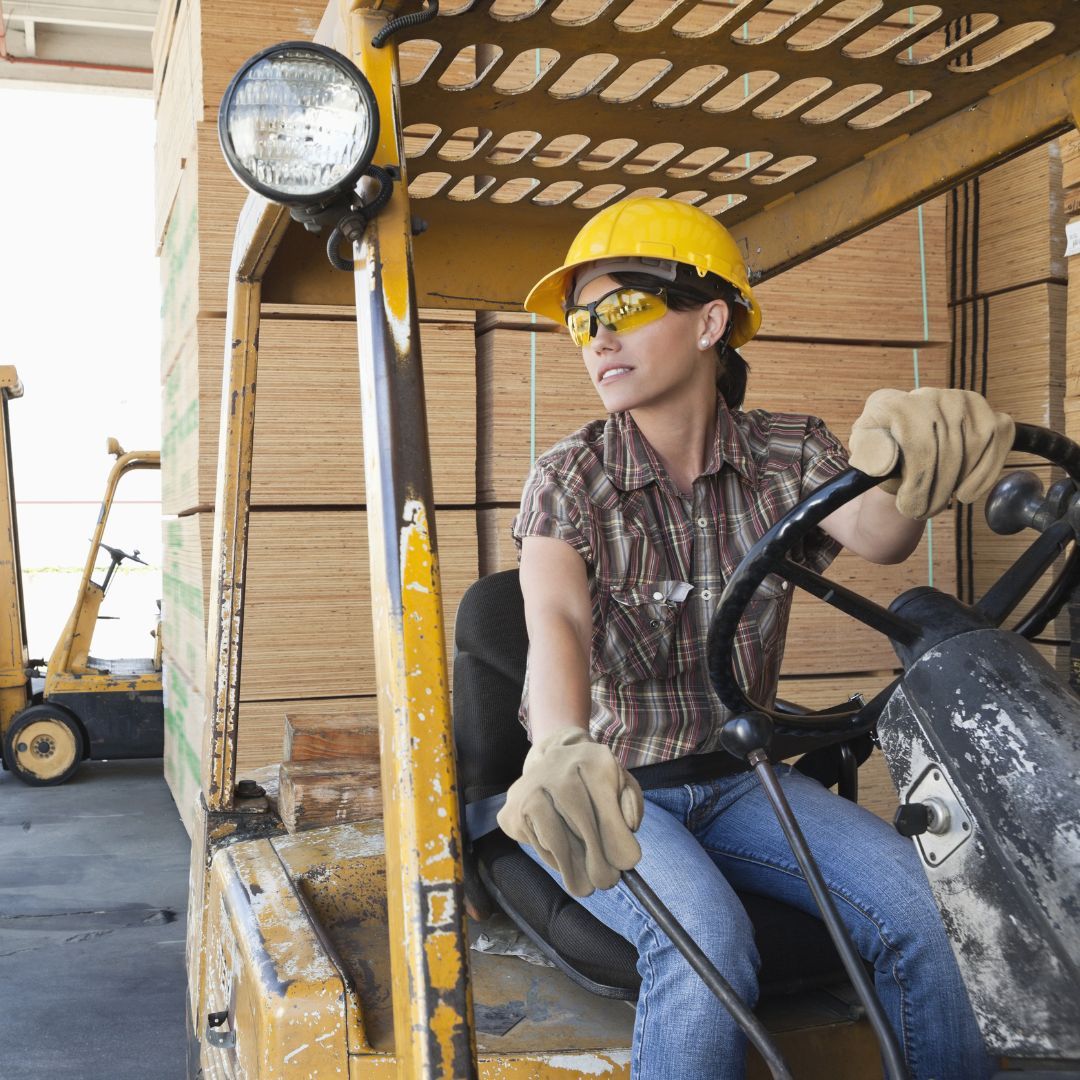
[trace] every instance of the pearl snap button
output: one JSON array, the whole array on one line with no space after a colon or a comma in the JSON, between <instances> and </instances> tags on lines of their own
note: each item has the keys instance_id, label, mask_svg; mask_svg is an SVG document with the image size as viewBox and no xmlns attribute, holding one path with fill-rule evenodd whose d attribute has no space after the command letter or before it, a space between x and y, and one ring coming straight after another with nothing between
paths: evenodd
<instances>
[{"instance_id":1,"label":"pearl snap button","mask_svg":"<svg viewBox=\"0 0 1080 1080\"><path fill-rule=\"evenodd\" d=\"M650 621L650 628L656 628L660 625L659 620L654 619Z\"/></svg>"},{"instance_id":2,"label":"pearl snap button","mask_svg":"<svg viewBox=\"0 0 1080 1080\"><path fill-rule=\"evenodd\" d=\"M652 594L652 598L657 601L663 600L664 597L662 592L656 591Z\"/></svg>"},{"instance_id":3,"label":"pearl snap button","mask_svg":"<svg viewBox=\"0 0 1080 1080\"><path fill-rule=\"evenodd\" d=\"M703 599L707 600L711 599L712 595L712 591L708 589L704 589L700 594Z\"/></svg>"},{"instance_id":4,"label":"pearl snap button","mask_svg":"<svg viewBox=\"0 0 1080 1080\"><path fill-rule=\"evenodd\" d=\"M708 524L708 519L705 517L699 517L697 520L697 524L702 528L706 528Z\"/></svg>"}]
</instances>

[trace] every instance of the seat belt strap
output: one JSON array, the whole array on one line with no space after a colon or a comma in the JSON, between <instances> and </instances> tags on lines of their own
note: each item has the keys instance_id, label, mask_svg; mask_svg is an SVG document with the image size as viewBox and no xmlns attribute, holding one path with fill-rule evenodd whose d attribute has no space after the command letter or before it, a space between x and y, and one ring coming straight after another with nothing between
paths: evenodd
<instances>
[{"instance_id":1,"label":"seat belt strap","mask_svg":"<svg viewBox=\"0 0 1080 1080\"><path fill-rule=\"evenodd\" d=\"M506 800L506 792L501 792L465 805L465 834L467 842L475 842L484 836L498 828L496 817Z\"/></svg>"}]
</instances>

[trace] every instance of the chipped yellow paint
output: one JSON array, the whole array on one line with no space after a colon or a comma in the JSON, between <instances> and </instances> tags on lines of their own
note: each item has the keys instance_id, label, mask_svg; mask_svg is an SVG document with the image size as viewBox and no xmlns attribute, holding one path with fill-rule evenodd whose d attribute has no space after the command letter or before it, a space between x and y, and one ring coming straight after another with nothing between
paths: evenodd
<instances>
[{"instance_id":1,"label":"chipped yellow paint","mask_svg":"<svg viewBox=\"0 0 1080 1080\"><path fill-rule=\"evenodd\" d=\"M431 986L438 990L452 990L462 975L461 957L457 951L455 936L449 933L433 933L428 935L425 945L428 974Z\"/></svg>"},{"instance_id":2,"label":"chipped yellow paint","mask_svg":"<svg viewBox=\"0 0 1080 1080\"><path fill-rule=\"evenodd\" d=\"M288 1077L348 1077L346 980L321 941L307 907L269 839L234 845L219 852L213 862L206 925L206 967L204 1011L197 1021L205 1061L227 1061L238 1075L270 1080ZM205 1039L205 1014L224 1011L229 1015L223 1028L236 1034L234 1047L214 1048Z\"/></svg>"},{"instance_id":3,"label":"chipped yellow paint","mask_svg":"<svg viewBox=\"0 0 1080 1080\"><path fill-rule=\"evenodd\" d=\"M379 700L394 1026L399 1075L408 1080L476 1076L465 952L464 911L454 897L461 894L461 833L456 789L438 558L430 521L430 467L423 416L422 373L411 261L411 217L405 184L396 184L388 205L368 226L356 256L355 288L359 339L374 636ZM385 22L384 14L354 9L347 18L348 52L370 81L380 108L381 136L375 160L383 166L402 162L396 43L373 49L370 41ZM408 432L408 453L394 442L398 423Z\"/></svg>"},{"instance_id":4,"label":"chipped yellow paint","mask_svg":"<svg viewBox=\"0 0 1080 1080\"><path fill-rule=\"evenodd\" d=\"M386 17L371 10L350 18L353 59L368 78L375 94L380 120L379 142L373 160L382 167L401 167L404 158L400 125L396 122L401 113L397 76L397 48L392 42L378 49L371 44L372 36L386 23ZM404 186L396 183L390 205L379 221L381 232L393 227L403 230L402 242L379 245L382 264L382 298L388 323L399 343L399 356L406 355L400 347L400 334L409 330L410 284L412 269L411 233L407 193Z\"/></svg>"}]
</instances>

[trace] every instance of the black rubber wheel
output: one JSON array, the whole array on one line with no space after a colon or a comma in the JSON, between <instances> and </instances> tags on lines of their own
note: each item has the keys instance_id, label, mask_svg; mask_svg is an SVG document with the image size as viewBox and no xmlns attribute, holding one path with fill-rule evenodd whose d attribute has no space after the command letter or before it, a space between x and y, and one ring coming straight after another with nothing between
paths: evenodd
<instances>
[{"instance_id":1,"label":"black rubber wheel","mask_svg":"<svg viewBox=\"0 0 1080 1080\"><path fill-rule=\"evenodd\" d=\"M4 741L4 760L9 770L21 781L31 786L52 786L64 783L76 772L84 755L85 743L81 727L75 718L64 710L49 704L41 704L30 707L16 717L9 728Z\"/></svg>"}]
</instances>

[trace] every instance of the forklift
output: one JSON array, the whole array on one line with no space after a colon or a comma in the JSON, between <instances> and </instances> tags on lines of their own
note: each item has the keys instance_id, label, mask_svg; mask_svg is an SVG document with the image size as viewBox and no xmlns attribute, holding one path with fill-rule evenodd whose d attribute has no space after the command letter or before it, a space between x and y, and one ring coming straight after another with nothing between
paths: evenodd
<instances>
[{"instance_id":1,"label":"forklift","mask_svg":"<svg viewBox=\"0 0 1080 1080\"><path fill-rule=\"evenodd\" d=\"M151 657L109 660L90 655L94 632L103 600L120 566L126 561L146 565L136 549L132 554L106 544L103 538L118 484L124 476L137 470L161 469L158 451L127 452L110 437L106 451L116 459L111 469L74 605L48 661L29 661L25 617L8 410L9 401L22 396L24 389L14 366L0 366L0 444L6 481L0 487L0 517L6 524L0 540L0 563L5 569L2 583L6 616L0 647L0 755L3 767L29 786L54 786L72 778L82 761L163 756L162 660L160 610L152 632L156 644ZM98 574L99 551L108 554L108 565Z\"/></svg>"},{"instance_id":2,"label":"forklift","mask_svg":"<svg viewBox=\"0 0 1080 1080\"><path fill-rule=\"evenodd\" d=\"M841 4L823 29L821 4L751 0L721 4L507 0L424 6L344 0L329 4L314 41L274 45L244 63L226 92L219 115L222 146L233 172L250 189L233 241L214 530L202 792L193 838L187 950L189 1075L211 1077L564 1078L629 1076L630 1011L594 979L573 980L567 959L546 970L469 950L485 897L520 915L471 810L499 792L479 785L456 695L451 710L417 316L418 306L513 310L593 210L627 191L578 161L583 146L620 138L647 147L677 135L686 155L656 175L663 193L723 214L758 283L1069 129L1080 119L1080 26L1072 0L985 0L977 17L957 0L928 5ZM709 637L710 677L734 718L724 746L751 765L769 790L770 761L874 734L899 790L903 828L918 848L1000 1076L1080 1077L1080 834L1080 700L1028 643L1069 598L1080 575L1080 446L1054 432L1019 424L1016 449L1043 455L1066 474L1047 494L1007 481L994 490L994 528L1032 531L1033 545L974 606L930 588L911 590L886 609L797 568L785 555L811 527L876 481L850 469L772 527L728 584ZM356 304L379 707L383 818L288 834L269 786L237 772L243 620L261 304ZM745 697L731 666L731 645L744 606L770 573L778 573L890 636L905 672L870 701L764 713ZM750 1076L790 1076L780 1057L799 1061L800 1076L858 1080L904 1075L864 993L865 1021L755 1033ZM680 80L705 61L745 94L733 108L700 109ZM520 630L502 622L509 603L477 610L482 643L457 637L457 660L491 646L521 653ZM1048 567L1068 551L1052 587L1011 630L1002 629ZM776 806L812 888L816 867ZM799 122L814 99L826 93L827 120ZM633 93L615 75L652 64ZM724 143L731 168L699 164ZM601 54L612 62L586 77L579 63ZM834 941L845 973L860 987L842 940ZM776 100L746 103L773 84L783 87ZM542 929L522 917L521 929L539 945Z\"/></svg>"}]
</instances>

